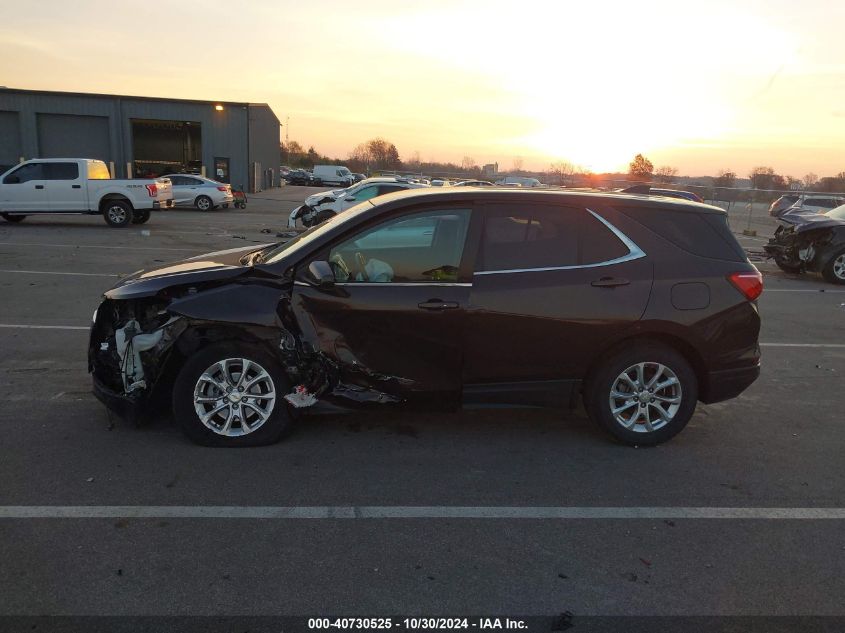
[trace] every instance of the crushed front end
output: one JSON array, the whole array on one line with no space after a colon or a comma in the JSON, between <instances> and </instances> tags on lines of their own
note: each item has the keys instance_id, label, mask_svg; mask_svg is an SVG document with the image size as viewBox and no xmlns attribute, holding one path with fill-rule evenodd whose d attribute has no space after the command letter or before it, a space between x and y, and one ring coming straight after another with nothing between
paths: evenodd
<instances>
[{"instance_id":1,"label":"crushed front end","mask_svg":"<svg viewBox=\"0 0 845 633\"><path fill-rule=\"evenodd\" d=\"M93 379L93 390L96 397L108 407L127 419L138 420L150 403L166 362L166 356L172 352L173 343L186 328L186 320L167 312L167 301L150 299L124 300L114 300L106 298L95 312L90 334L88 353L88 367Z\"/></svg>"}]
</instances>

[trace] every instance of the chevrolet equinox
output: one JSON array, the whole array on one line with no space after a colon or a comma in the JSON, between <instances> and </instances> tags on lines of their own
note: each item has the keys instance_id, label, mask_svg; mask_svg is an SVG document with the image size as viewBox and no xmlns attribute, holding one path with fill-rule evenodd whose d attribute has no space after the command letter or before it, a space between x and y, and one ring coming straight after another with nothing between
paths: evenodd
<instances>
[{"instance_id":1,"label":"chevrolet equinox","mask_svg":"<svg viewBox=\"0 0 845 633\"><path fill-rule=\"evenodd\" d=\"M763 280L729 230L724 210L698 203L625 194L476 188L401 191L364 202L284 243L220 251L133 274L109 290L95 313L88 349L96 397L125 417L139 418L168 405L188 438L205 445L246 446L267 444L281 439L301 410L323 400L339 405L456 407L463 403L574 407L580 396L590 417L615 439L634 446L663 443L685 427L699 401L710 403L736 397L760 375L758 298Z\"/></svg>"}]
</instances>

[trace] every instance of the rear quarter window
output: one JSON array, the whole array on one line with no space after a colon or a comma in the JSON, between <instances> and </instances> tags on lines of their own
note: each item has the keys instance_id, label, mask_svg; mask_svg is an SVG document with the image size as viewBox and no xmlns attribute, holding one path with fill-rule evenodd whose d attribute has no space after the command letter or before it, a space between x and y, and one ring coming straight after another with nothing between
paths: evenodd
<instances>
[{"instance_id":1,"label":"rear quarter window","mask_svg":"<svg viewBox=\"0 0 845 633\"><path fill-rule=\"evenodd\" d=\"M618 210L678 247L692 254L708 258L732 261L745 261L746 257L741 247L731 233L725 215L688 212L669 209L642 207L618 208Z\"/></svg>"},{"instance_id":2,"label":"rear quarter window","mask_svg":"<svg viewBox=\"0 0 845 633\"><path fill-rule=\"evenodd\" d=\"M111 178L108 168L103 162L96 161L88 163L88 173L87 175L89 180L107 180Z\"/></svg>"}]
</instances>

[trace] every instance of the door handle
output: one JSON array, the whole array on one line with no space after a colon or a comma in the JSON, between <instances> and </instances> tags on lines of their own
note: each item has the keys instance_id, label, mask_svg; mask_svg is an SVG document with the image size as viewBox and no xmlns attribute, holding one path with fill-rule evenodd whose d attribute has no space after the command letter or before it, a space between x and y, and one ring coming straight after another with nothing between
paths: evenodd
<instances>
[{"instance_id":1,"label":"door handle","mask_svg":"<svg viewBox=\"0 0 845 633\"><path fill-rule=\"evenodd\" d=\"M76 184L71 186L73 187L71 188L76 189L80 189L82 185Z\"/></svg>"},{"instance_id":2,"label":"door handle","mask_svg":"<svg viewBox=\"0 0 845 633\"><path fill-rule=\"evenodd\" d=\"M623 278L607 277L603 277L590 283L592 286L597 287L611 288L619 286L630 285L630 280Z\"/></svg>"},{"instance_id":3,"label":"door handle","mask_svg":"<svg viewBox=\"0 0 845 633\"><path fill-rule=\"evenodd\" d=\"M34 188L39 190L44 189L44 185L35 185Z\"/></svg>"},{"instance_id":4,"label":"door handle","mask_svg":"<svg viewBox=\"0 0 845 633\"><path fill-rule=\"evenodd\" d=\"M418 304L419 309L432 310L440 310L455 309L459 307L458 302L444 301L437 299L432 299Z\"/></svg>"}]
</instances>

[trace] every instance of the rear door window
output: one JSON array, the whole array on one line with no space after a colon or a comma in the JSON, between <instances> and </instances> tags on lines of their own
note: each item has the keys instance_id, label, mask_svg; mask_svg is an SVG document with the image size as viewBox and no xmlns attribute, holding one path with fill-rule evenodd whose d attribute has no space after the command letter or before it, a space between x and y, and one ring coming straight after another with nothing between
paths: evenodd
<instances>
[{"instance_id":1,"label":"rear door window","mask_svg":"<svg viewBox=\"0 0 845 633\"><path fill-rule=\"evenodd\" d=\"M477 270L488 271L574 266L579 264L577 220L579 210L549 205L491 205L486 208Z\"/></svg>"},{"instance_id":2,"label":"rear door window","mask_svg":"<svg viewBox=\"0 0 845 633\"><path fill-rule=\"evenodd\" d=\"M77 180L79 176L78 164L72 162L62 163L57 162L55 163L46 163L43 165L44 171L44 178L47 180Z\"/></svg>"}]
</instances>

